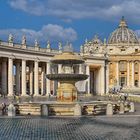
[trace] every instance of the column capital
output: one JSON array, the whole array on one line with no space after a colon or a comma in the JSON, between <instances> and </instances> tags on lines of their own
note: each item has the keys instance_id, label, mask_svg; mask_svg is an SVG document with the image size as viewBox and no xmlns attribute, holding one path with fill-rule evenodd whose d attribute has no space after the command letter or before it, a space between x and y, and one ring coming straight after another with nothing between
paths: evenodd
<instances>
[{"instance_id":1,"label":"column capital","mask_svg":"<svg viewBox=\"0 0 140 140\"><path fill-rule=\"evenodd\" d=\"M15 57L13 56L9 56L8 59L15 59Z\"/></svg>"},{"instance_id":2,"label":"column capital","mask_svg":"<svg viewBox=\"0 0 140 140\"><path fill-rule=\"evenodd\" d=\"M34 62L38 62L39 63L41 61L36 59L35 58Z\"/></svg>"},{"instance_id":3,"label":"column capital","mask_svg":"<svg viewBox=\"0 0 140 140\"><path fill-rule=\"evenodd\" d=\"M22 61L26 61L28 60L24 58L23 60L22 58Z\"/></svg>"}]
</instances>

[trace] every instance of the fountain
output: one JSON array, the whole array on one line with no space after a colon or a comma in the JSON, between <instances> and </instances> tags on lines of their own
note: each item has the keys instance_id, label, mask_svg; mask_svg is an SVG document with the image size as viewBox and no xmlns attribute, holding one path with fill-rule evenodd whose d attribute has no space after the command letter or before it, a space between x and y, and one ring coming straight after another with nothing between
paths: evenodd
<instances>
[{"instance_id":1,"label":"fountain","mask_svg":"<svg viewBox=\"0 0 140 140\"><path fill-rule=\"evenodd\" d=\"M51 63L54 65L58 65L59 71L58 69L58 73L47 74L46 77L50 80L58 81L59 82L57 92L57 101L53 100L51 101L45 98L45 100L37 97L37 101L33 98L32 102L20 103L15 104L15 105L18 109L20 115L36 115L49 116L53 115L64 116L70 116L93 115L93 111L95 111L95 107L97 107L96 114L104 113L105 115L106 105L111 102L109 101L98 101L94 100L84 101L83 99L78 101L78 92L75 83L82 80L86 80L89 76L84 74L79 74L75 72L75 66L82 64L85 61L78 55L73 53L72 48L70 45L66 45L68 46L65 46L63 52L60 54L56 55L52 58Z\"/></svg>"},{"instance_id":2,"label":"fountain","mask_svg":"<svg viewBox=\"0 0 140 140\"><path fill-rule=\"evenodd\" d=\"M77 101L77 88L75 87L75 83L82 80L86 80L88 77L88 75L82 74L78 74L74 73L74 65L76 65L84 63L84 60L79 56L74 54L71 45L66 45L62 54L56 55L54 57L51 61L52 64L62 65L61 72L57 74L47 74L46 77L50 80L55 80L59 82L60 83L58 88L57 91L57 101L62 102L72 102Z\"/></svg>"}]
</instances>

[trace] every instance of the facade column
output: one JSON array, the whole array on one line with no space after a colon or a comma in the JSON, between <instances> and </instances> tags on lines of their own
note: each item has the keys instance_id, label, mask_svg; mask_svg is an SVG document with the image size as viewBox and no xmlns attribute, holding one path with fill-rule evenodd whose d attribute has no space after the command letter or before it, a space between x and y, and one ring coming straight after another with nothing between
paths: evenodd
<instances>
[{"instance_id":1,"label":"facade column","mask_svg":"<svg viewBox=\"0 0 140 140\"><path fill-rule=\"evenodd\" d=\"M105 82L106 86L106 93L110 92L109 91L109 64L107 64L106 67L106 84Z\"/></svg>"},{"instance_id":2,"label":"facade column","mask_svg":"<svg viewBox=\"0 0 140 140\"><path fill-rule=\"evenodd\" d=\"M105 94L105 67L103 66L101 66L100 71L100 94L103 95Z\"/></svg>"},{"instance_id":3,"label":"facade column","mask_svg":"<svg viewBox=\"0 0 140 140\"><path fill-rule=\"evenodd\" d=\"M62 73L62 64L59 64L58 67L58 74ZM56 82L58 83L58 88L60 86L60 82Z\"/></svg>"},{"instance_id":4,"label":"facade column","mask_svg":"<svg viewBox=\"0 0 140 140\"><path fill-rule=\"evenodd\" d=\"M119 83L119 62L116 62L116 84L118 87Z\"/></svg>"},{"instance_id":5,"label":"facade column","mask_svg":"<svg viewBox=\"0 0 140 140\"><path fill-rule=\"evenodd\" d=\"M30 63L29 66L29 85L30 95L33 95L33 63Z\"/></svg>"},{"instance_id":6,"label":"facade column","mask_svg":"<svg viewBox=\"0 0 140 140\"><path fill-rule=\"evenodd\" d=\"M46 94L48 97L51 92L50 85L50 81L47 77L46 79ZM50 63L48 61L46 64L46 74L50 74Z\"/></svg>"},{"instance_id":7,"label":"facade column","mask_svg":"<svg viewBox=\"0 0 140 140\"><path fill-rule=\"evenodd\" d=\"M95 84L95 89L97 96L100 92L100 71L101 70L97 69L95 71L95 80L96 86Z\"/></svg>"},{"instance_id":8,"label":"facade column","mask_svg":"<svg viewBox=\"0 0 140 140\"><path fill-rule=\"evenodd\" d=\"M13 60L14 59L10 58L8 60L8 96L13 96Z\"/></svg>"},{"instance_id":9,"label":"facade column","mask_svg":"<svg viewBox=\"0 0 140 140\"><path fill-rule=\"evenodd\" d=\"M90 91L90 69L88 64L86 67L86 73L88 76L87 80L86 81L86 91L89 95Z\"/></svg>"},{"instance_id":10,"label":"facade column","mask_svg":"<svg viewBox=\"0 0 140 140\"><path fill-rule=\"evenodd\" d=\"M26 60L22 60L22 75L21 79L22 77L21 84L22 88L21 92L22 94L20 95L25 96L27 96L26 91Z\"/></svg>"},{"instance_id":11,"label":"facade column","mask_svg":"<svg viewBox=\"0 0 140 140\"><path fill-rule=\"evenodd\" d=\"M140 86L140 61L139 63L139 75L138 73L139 79L139 83L138 81L139 84L139 88Z\"/></svg>"},{"instance_id":12,"label":"facade column","mask_svg":"<svg viewBox=\"0 0 140 140\"><path fill-rule=\"evenodd\" d=\"M39 94L39 77L38 79L39 75L38 68L39 70L38 65L38 61L35 61L34 64L34 96L38 96Z\"/></svg>"},{"instance_id":13,"label":"facade column","mask_svg":"<svg viewBox=\"0 0 140 140\"><path fill-rule=\"evenodd\" d=\"M16 62L16 92L19 96L20 94L20 62L18 62L20 61Z\"/></svg>"},{"instance_id":14,"label":"facade column","mask_svg":"<svg viewBox=\"0 0 140 140\"><path fill-rule=\"evenodd\" d=\"M7 63L6 59L2 59L2 82L1 80L2 88L2 94L5 95L7 94Z\"/></svg>"},{"instance_id":15,"label":"facade column","mask_svg":"<svg viewBox=\"0 0 140 140\"><path fill-rule=\"evenodd\" d=\"M131 82L133 88L134 84L134 62L132 62L132 82L131 80L132 84Z\"/></svg>"},{"instance_id":16,"label":"facade column","mask_svg":"<svg viewBox=\"0 0 140 140\"><path fill-rule=\"evenodd\" d=\"M127 65L127 86L129 87L130 86L130 82L129 78L130 74L130 64L128 60Z\"/></svg>"},{"instance_id":17,"label":"facade column","mask_svg":"<svg viewBox=\"0 0 140 140\"><path fill-rule=\"evenodd\" d=\"M41 95L44 95L45 91L45 66L43 64L42 68L41 79Z\"/></svg>"}]
</instances>

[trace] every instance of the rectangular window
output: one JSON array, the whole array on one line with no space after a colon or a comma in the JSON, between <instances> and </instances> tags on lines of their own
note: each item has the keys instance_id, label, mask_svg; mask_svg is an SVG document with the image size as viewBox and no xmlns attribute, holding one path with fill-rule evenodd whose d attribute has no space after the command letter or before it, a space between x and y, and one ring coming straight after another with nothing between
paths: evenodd
<instances>
[{"instance_id":1,"label":"rectangular window","mask_svg":"<svg viewBox=\"0 0 140 140\"><path fill-rule=\"evenodd\" d=\"M114 50L112 49L108 50L111 52Z\"/></svg>"},{"instance_id":2,"label":"rectangular window","mask_svg":"<svg viewBox=\"0 0 140 140\"><path fill-rule=\"evenodd\" d=\"M126 85L126 77L120 77L119 80L119 85L123 87L124 86Z\"/></svg>"},{"instance_id":3,"label":"rectangular window","mask_svg":"<svg viewBox=\"0 0 140 140\"><path fill-rule=\"evenodd\" d=\"M122 72L127 71L127 63L125 61L121 61L119 64L119 71Z\"/></svg>"},{"instance_id":4,"label":"rectangular window","mask_svg":"<svg viewBox=\"0 0 140 140\"><path fill-rule=\"evenodd\" d=\"M121 52L125 52L125 49L121 49Z\"/></svg>"}]
</instances>

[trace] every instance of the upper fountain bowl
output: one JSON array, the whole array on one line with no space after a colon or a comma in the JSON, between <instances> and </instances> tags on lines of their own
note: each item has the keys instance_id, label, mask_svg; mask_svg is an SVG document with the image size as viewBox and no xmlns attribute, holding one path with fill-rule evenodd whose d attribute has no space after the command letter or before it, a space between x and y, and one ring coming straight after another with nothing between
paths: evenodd
<instances>
[{"instance_id":1,"label":"upper fountain bowl","mask_svg":"<svg viewBox=\"0 0 140 140\"><path fill-rule=\"evenodd\" d=\"M64 53L54 56L54 57L51 61L52 63L59 64L79 64L84 63L84 60L78 55L76 55L72 52L62 52Z\"/></svg>"}]
</instances>

